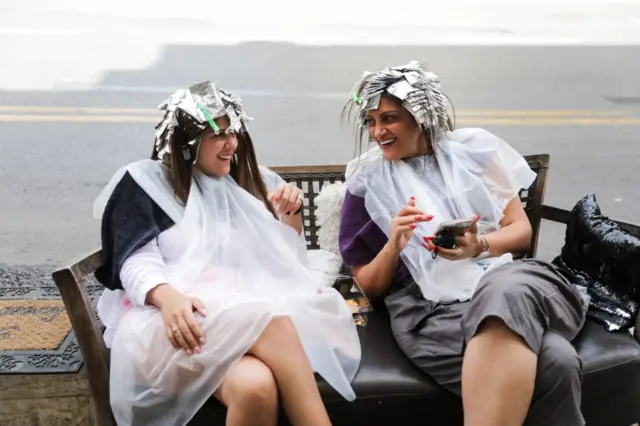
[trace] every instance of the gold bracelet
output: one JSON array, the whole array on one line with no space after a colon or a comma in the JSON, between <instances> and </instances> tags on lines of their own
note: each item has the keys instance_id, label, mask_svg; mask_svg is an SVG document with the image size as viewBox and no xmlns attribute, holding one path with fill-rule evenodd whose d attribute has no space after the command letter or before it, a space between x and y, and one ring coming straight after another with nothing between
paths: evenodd
<instances>
[{"instance_id":1,"label":"gold bracelet","mask_svg":"<svg viewBox=\"0 0 640 426\"><path fill-rule=\"evenodd\" d=\"M477 238L481 239L482 243L482 251L475 257L478 259L482 259L490 256L490 246L488 241L486 237L482 235Z\"/></svg>"}]
</instances>

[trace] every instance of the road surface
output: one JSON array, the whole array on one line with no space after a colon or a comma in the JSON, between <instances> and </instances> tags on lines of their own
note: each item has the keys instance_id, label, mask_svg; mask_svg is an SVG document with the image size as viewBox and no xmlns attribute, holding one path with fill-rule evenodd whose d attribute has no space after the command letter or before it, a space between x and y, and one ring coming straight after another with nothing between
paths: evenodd
<instances>
[{"instance_id":1,"label":"road surface","mask_svg":"<svg viewBox=\"0 0 640 426\"><path fill-rule=\"evenodd\" d=\"M60 265L99 246L99 223L92 218L92 201L118 166L149 155L158 114L155 108L173 90L208 78L242 96L253 121L250 126L261 163L268 165L341 164L352 158L354 148L349 127L342 128L338 117L352 87L364 70L416 60L426 61L439 76L456 109L458 127L481 126L504 138L523 154L551 153L551 166L545 202L568 209L588 191L595 191L605 215L640 223L640 143L640 8L636 2L544 2L490 2L480 11L467 1L389 9L381 2L359 7L330 2L313 13L290 3L276 14L266 17L269 10L248 9L255 13L237 20L239 3L208 11L210 3L196 1L194 10L154 1L154 8L125 7L125 2L94 5L69 0L62 6L39 0L28 0L17 6L0 6L0 51L4 53L0 74L0 263L7 265ZM544 226L541 245L542 257L552 257L562 245L562 228ZM416 19L431 12L440 19Z\"/></svg>"}]
</instances>

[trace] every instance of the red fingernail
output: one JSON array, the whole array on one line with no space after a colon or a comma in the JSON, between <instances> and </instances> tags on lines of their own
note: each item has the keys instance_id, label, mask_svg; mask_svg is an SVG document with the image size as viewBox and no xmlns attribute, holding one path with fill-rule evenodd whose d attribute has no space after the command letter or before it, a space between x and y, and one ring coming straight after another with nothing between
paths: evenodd
<instances>
[{"instance_id":1,"label":"red fingernail","mask_svg":"<svg viewBox=\"0 0 640 426\"><path fill-rule=\"evenodd\" d=\"M425 220L429 221L433 219L435 217L432 215L426 215L425 218Z\"/></svg>"},{"instance_id":2,"label":"red fingernail","mask_svg":"<svg viewBox=\"0 0 640 426\"><path fill-rule=\"evenodd\" d=\"M411 224L410 227L412 229L416 229L417 227L417 225L413 224Z\"/></svg>"},{"instance_id":3,"label":"red fingernail","mask_svg":"<svg viewBox=\"0 0 640 426\"><path fill-rule=\"evenodd\" d=\"M410 200L415 200L415 197L410 197Z\"/></svg>"},{"instance_id":4,"label":"red fingernail","mask_svg":"<svg viewBox=\"0 0 640 426\"><path fill-rule=\"evenodd\" d=\"M429 251L431 251L430 245L429 247L426 243L424 243L422 244L424 248L425 248Z\"/></svg>"},{"instance_id":5,"label":"red fingernail","mask_svg":"<svg viewBox=\"0 0 640 426\"><path fill-rule=\"evenodd\" d=\"M475 220L478 220L480 217L481 216L477 215L475 216Z\"/></svg>"},{"instance_id":6,"label":"red fingernail","mask_svg":"<svg viewBox=\"0 0 640 426\"><path fill-rule=\"evenodd\" d=\"M423 237L423 238L425 242L431 242L429 241L433 240L434 236L427 236Z\"/></svg>"}]
</instances>

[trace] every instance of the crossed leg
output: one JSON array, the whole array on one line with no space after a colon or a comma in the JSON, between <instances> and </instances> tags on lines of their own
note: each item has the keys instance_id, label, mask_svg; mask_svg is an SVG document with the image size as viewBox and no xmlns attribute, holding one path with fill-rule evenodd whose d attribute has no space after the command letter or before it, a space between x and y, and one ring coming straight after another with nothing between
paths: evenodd
<instances>
[{"instance_id":1,"label":"crossed leg","mask_svg":"<svg viewBox=\"0 0 640 426\"><path fill-rule=\"evenodd\" d=\"M272 319L257 341L243 358L227 375L220 388L216 391L215 396L228 407L227 425L276 425L278 416L278 397L280 397L285 411L294 426L322 426L331 424L320 395L311 366L305 353L294 325L288 317L278 317Z\"/></svg>"}]
</instances>

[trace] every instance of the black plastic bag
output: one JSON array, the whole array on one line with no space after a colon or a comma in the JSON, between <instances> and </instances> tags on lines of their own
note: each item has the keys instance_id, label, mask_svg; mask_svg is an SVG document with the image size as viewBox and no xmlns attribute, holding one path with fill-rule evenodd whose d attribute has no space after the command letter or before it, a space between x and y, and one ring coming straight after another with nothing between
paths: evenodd
<instances>
[{"instance_id":1,"label":"black plastic bag","mask_svg":"<svg viewBox=\"0 0 640 426\"><path fill-rule=\"evenodd\" d=\"M601 323L610 331L632 328L638 313L640 272L640 239L624 230L612 220L602 215L594 193L590 192L576 204L571 213L571 218L566 230L565 243L561 253L553 261L568 277L575 285L586 287L590 302L587 315Z\"/></svg>"}]
</instances>

